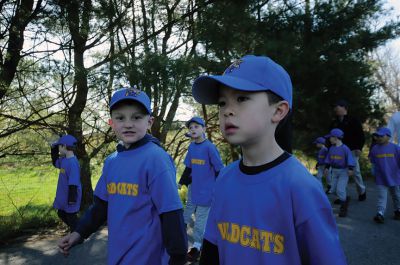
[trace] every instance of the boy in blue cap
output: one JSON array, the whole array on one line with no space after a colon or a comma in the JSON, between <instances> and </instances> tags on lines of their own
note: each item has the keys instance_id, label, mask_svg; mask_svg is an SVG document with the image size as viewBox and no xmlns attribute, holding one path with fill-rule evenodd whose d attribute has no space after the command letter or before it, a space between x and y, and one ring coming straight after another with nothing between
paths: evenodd
<instances>
[{"instance_id":1,"label":"boy in blue cap","mask_svg":"<svg viewBox=\"0 0 400 265\"><path fill-rule=\"evenodd\" d=\"M298 160L281 149L277 143L274 136L277 125L284 119L292 106L292 84L289 76L283 68L267 57L248 55L236 61L226 69L223 75L209 76L200 76L193 84L193 97L202 104L219 104L220 129L228 142L240 146L243 154L242 159L234 162L223 169L218 177L204 237L203 248L200 260L201 265L232 264L315 264L336 265L347 264L340 244L331 206L318 182Z\"/></svg>"},{"instance_id":2,"label":"boy in blue cap","mask_svg":"<svg viewBox=\"0 0 400 265\"><path fill-rule=\"evenodd\" d=\"M60 169L55 199L53 204L53 208L57 209L57 213L60 219L68 226L71 232L75 227L78 219L77 214L79 211L81 202L82 192L80 177L80 167L79 162L74 153L77 141L76 138L71 135L65 135L60 137L58 141L52 144L51 149L52 164L57 168Z\"/></svg>"},{"instance_id":3,"label":"boy in blue cap","mask_svg":"<svg viewBox=\"0 0 400 265\"><path fill-rule=\"evenodd\" d=\"M331 170L330 175L331 173L332 183L331 192L336 194L339 198L333 203L340 205L339 217L346 217L348 209L349 198L346 191L349 178L353 173L354 168L356 163L354 159L350 149L341 141L344 135L343 131L337 128L335 128L330 131L329 138L330 143L332 144L329 150L325 160L325 173L328 174L329 168L330 166Z\"/></svg>"},{"instance_id":4,"label":"boy in blue cap","mask_svg":"<svg viewBox=\"0 0 400 265\"><path fill-rule=\"evenodd\" d=\"M188 148L188 151L184 161L185 169L178 184L188 186L187 202L184 214L185 225L189 224L194 213L195 221L193 231L193 244L187 256L188 261L192 262L197 260L200 254L204 231L211 203L212 194L216 178L223 166L218 150L215 145L205 138L205 123L203 119L199 117L194 117L186 122L186 126L189 130L192 141Z\"/></svg>"},{"instance_id":5,"label":"boy in blue cap","mask_svg":"<svg viewBox=\"0 0 400 265\"><path fill-rule=\"evenodd\" d=\"M317 162L316 166L317 172L317 178L321 183L322 185L322 178L324 174L325 164L325 159L328 152L328 148L325 145L326 141L324 137L319 137L313 142L319 150L317 154ZM329 173L326 178L326 180L328 188L330 188L330 179L328 179L328 178Z\"/></svg>"},{"instance_id":6,"label":"boy in blue cap","mask_svg":"<svg viewBox=\"0 0 400 265\"><path fill-rule=\"evenodd\" d=\"M373 146L369 154L370 160L374 167L375 180L378 190L377 213L374 219L375 222L380 223L384 223L384 218L387 202L387 191L389 190L391 194L395 210L393 219L400 220L400 151L400 147L394 143L390 143L391 136L391 132L388 128L382 127L377 130L374 134L377 138L377 144Z\"/></svg>"},{"instance_id":7,"label":"boy in blue cap","mask_svg":"<svg viewBox=\"0 0 400 265\"><path fill-rule=\"evenodd\" d=\"M110 111L111 115L110 124L120 142L117 147L117 151L106 158L101 176L94 192L94 204L79 222L74 232L61 239L58 244L61 251L67 256L70 248L94 232L107 221L109 233L108 246L108 264L157 264L182 265L186 263L187 241L182 206L177 190L176 179L176 171L172 159L160 146L158 140L147 134L154 120L151 115L150 100L144 92L134 88L125 88L114 92L110 102Z\"/></svg>"}]
</instances>

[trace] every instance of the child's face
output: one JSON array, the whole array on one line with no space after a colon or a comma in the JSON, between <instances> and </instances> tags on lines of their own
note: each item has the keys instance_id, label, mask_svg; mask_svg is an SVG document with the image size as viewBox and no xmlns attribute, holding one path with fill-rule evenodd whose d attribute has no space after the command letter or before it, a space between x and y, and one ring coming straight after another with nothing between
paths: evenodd
<instances>
[{"instance_id":1,"label":"child's face","mask_svg":"<svg viewBox=\"0 0 400 265\"><path fill-rule=\"evenodd\" d=\"M317 148L322 148L324 145L320 143L318 143L316 144Z\"/></svg>"},{"instance_id":2,"label":"child's face","mask_svg":"<svg viewBox=\"0 0 400 265\"><path fill-rule=\"evenodd\" d=\"M276 116L277 109L276 104L270 105L268 101L268 97L267 93L263 91L259 92L248 92L235 90L225 86L221 86L219 90L219 112L220 128L224 137L232 144L243 145L254 143L255 144L273 139L276 127L279 122L287 113L287 111L280 120Z\"/></svg>"},{"instance_id":3,"label":"child's face","mask_svg":"<svg viewBox=\"0 0 400 265\"><path fill-rule=\"evenodd\" d=\"M377 142L380 144L387 144L389 141L390 139L391 138L386 135L383 136L378 136L377 138Z\"/></svg>"},{"instance_id":4,"label":"child's face","mask_svg":"<svg viewBox=\"0 0 400 265\"><path fill-rule=\"evenodd\" d=\"M58 149L61 156L65 156L67 152L66 146L64 145L60 145L62 144L58 145Z\"/></svg>"},{"instance_id":5,"label":"child's face","mask_svg":"<svg viewBox=\"0 0 400 265\"><path fill-rule=\"evenodd\" d=\"M337 144L339 139L336 137L333 136L329 137L329 140L332 145L333 145Z\"/></svg>"},{"instance_id":6,"label":"child's face","mask_svg":"<svg viewBox=\"0 0 400 265\"><path fill-rule=\"evenodd\" d=\"M196 140L197 139L202 139L205 132L205 128L199 124L195 122L191 122L188 127L190 134L191 138Z\"/></svg>"},{"instance_id":7,"label":"child's face","mask_svg":"<svg viewBox=\"0 0 400 265\"><path fill-rule=\"evenodd\" d=\"M141 108L135 104L125 104L120 107L112 110L111 115L111 126L117 137L120 140L124 143L125 147L128 147L132 144L142 139L146 134L148 129L150 129L153 122L153 118L149 115L144 113L142 108Z\"/></svg>"}]
</instances>

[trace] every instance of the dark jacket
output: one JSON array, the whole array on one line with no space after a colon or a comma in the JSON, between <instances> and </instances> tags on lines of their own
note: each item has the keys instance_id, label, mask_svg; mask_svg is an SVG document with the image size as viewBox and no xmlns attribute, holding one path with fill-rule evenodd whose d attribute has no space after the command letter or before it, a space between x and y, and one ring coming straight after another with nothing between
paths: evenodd
<instances>
[{"instance_id":1,"label":"dark jacket","mask_svg":"<svg viewBox=\"0 0 400 265\"><path fill-rule=\"evenodd\" d=\"M343 143L348 146L351 150L362 150L363 147L365 142L365 138L361 122L357 119L353 117L347 115L346 114L341 122L338 118L334 120L332 124L331 125L331 129L336 128L337 128L341 129L344 133Z\"/></svg>"}]
</instances>

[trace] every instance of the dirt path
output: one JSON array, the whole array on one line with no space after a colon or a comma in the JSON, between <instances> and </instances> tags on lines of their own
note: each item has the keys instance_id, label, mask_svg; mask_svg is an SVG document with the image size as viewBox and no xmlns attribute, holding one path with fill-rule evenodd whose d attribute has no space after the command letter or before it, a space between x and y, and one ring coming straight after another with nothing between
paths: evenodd
<instances>
[{"instance_id":1,"label":"dirt path","mask_svg":"<svg viewBox=\"0 0 400 265\"><path fill-rule=\"evenodd\" d=\"M391 265L400 264L400 221L392 220L393 208L390 198L386 215L385 224L381 225L374 223L372 219L375 213L376 194L375 185L372 183L367 183L367 202L358 202L354 184L349 185L349 193L352 198L350 205L348 217L344 218L337 218L337 222L341 240L349 265ZM95 234L83 244L75 247L67 259L59 253L56 247L56 241L60 238L61 234L54 232L53 234L37 235L26 238L22 242L18 242L5 247L0 247L0 264L9 265L17 265L24 264L37 265L92 264L106 264L107 248L107 229L105 228ZM338 211L338 206L335 205L333 209L336 215ZM329 200L334 201L333 196Z\"/></svg>"}]
</instances>

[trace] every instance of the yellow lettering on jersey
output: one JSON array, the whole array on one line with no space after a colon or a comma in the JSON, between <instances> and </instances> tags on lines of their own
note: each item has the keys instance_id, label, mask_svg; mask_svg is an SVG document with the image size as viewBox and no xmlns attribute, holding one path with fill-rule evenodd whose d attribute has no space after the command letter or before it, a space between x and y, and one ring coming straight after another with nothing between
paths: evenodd
<instances>
[{"instance_id":1,"label":"yellow lettering on jersey","mask_svg":"<svg viewBox=\"0 0 400 265\"><path fill-rule=\"evenodd\" d=\"M229 223L219 223L218 226L218 228L220 232L221 236L223 240L228 240L228 231Z\"/></svg>"},{"instance_id":2,"label":"yellow lettering on jersey","mask_svg":"<svg viewBox=\"0 0 400 265\"><path fill-rule=\"evenodd\" d=\"M121 182L117 183L111 182L107 184L107 190L108 194L112 195L115 194L133 196L137 196L138 194L138 184L136 184Z\"/></svg>"},{"instance_id":3,"label":"yellow lettering on jersey","mask_svg":"<svg viewBox=\"0 0 400 265\"><path fill-rule=\"evenodd\" d=\"M242 246L249 246L250 242L250 240L251 228L248 226L243 226L240 233L240 242Z\"/></svg>"},{"instance_id":4,"label":"yellow lettering on jersey","mask_svg":"<svg viewBox=\"0 0 400 265\"><path fill-rule=\"evenodd\" d=\"M343 157L339 155L332 155L329 157L333 160L339 160L343 159Z\"/></svg>"},{"instance_id":5,"label":"yellow lettering on jersey","mask_svg":"<svg viewBox=\"0 0 400 265\"><path fill-rule=\"evenodd\" d=\"M263 252L265 252L270 253L271 251L270 244L273 238L273 233L267 231L261 230L261 241L262 239L264 243L263 246Z\"/></svg>"},{"instance_id":6,"label":"yellow lettering on jersey","mask_svg":"<svg viewBox=\"0 0 400 265\"><path fill-rule=\"evenodd\" d=\"M259 230L255 228L253 228L252 231L252 237L250 245L250 247L260 250L260 245Z\"/></svg>"},{"instance_id":7,"label":"yellow lettering on jersey","mask_svg":"<svg viewBox=\"0 0 400 265\"><path fill-rule=\"evenodd\" d=\"M231 232L229 237L229 241L233 243L237 243L239 241L240 233L240 229L239 225L232 223L231 226Z\"/></svg>"},{"instance_id":8,"label":"yellow lettering on jersey","mask_svg":"<svg viewBox=\"0 0 400 265\"><path fill-rule=\"evenodd\" d=\"M65 169L64 168L60 168L60 172L61 174L65 174Z\"/></svg>"},{"instance_id":9,"label":"yellow lettering on jersey","mask_svg":"<svg viewBox=\"0 0 400 265\"><path fill-rule=\"evenodd\" d=\"M109 194L115 194L116 192L116 184L112 182L108 184L107 185L107 190Z\"/></svg>"},{"instance_id":10,"label":"yellow lettering on jersey","mask_svg":"<svg viewBox=\"0 0 400 265\"><path fill-rule=\"evenodd\" d=\"M122 183L124 182L120 183L117 184L118 194L122 195L126 195L127 191L126 193L126 183Z\"/></svg>"},{"instance_id":11,"label":"yellow lettering on jersey","mask_svg":"<svg viewBox=\"0 0 400 265\"><path fill-rule=\"evenodd\" d=\"M280 234L267 231L244 225L242 226L235 223L222 222L217 224L222 240L227 241L233 244L239 244L243 247L249 247L261 251L265 253L282 254L284 251L284 236Z\"/></svg>"},{"instance_id":12,"label":"yellow lettering on jersey","mask_svg":"<svg viewBox=\"0 0 400 265\"><path fill-rule=\"evenodd\" d=\"M394 154L392 153L388 153L390 154L377 154L376 157L378 158L393 157L394 157Z\"/></svg>"},{"instance_id":13,"label":"yellow lettering on jersey","mask_svg":"<svg viewBox=\"0 0 400 265\"><path fill-rule=\"evenodd\" d=\"M205 160L199 159L191 159L191 163L194 164L201 165L205 165Z\"/></svg>"},{"instance_id":14,"label":"yellow lettering on jersey","mask_svg":"<svg viewBox=\"0 0 400 265\"><path fill-rule=\"evenodd\" d=\"M324 157L325 159L325 155L319 155L319 158L323 159Z\"/></svg>"},{"instance_id":15,"label":"yellow lettering on jersey","mask_svg":"<svg viewBox=\"0 0 400 265\"><path fill-rule=\"evenodd\" d=\"M132 195L135 196L139 195L138 194L138 184L133 184L133 191Z\"/></svg>"},{"instance_id":16,"label":"yellow lettering on jersey","mask_svg":"<svg viewBox=\"0 0 400 265\"><path fill-rule=\"evenodd\" d=\"M283 235L277 234L275 234L274 239L274 253L277 254L282 254L284 251L284 239Z\"/></svg>"}]
</instances>

